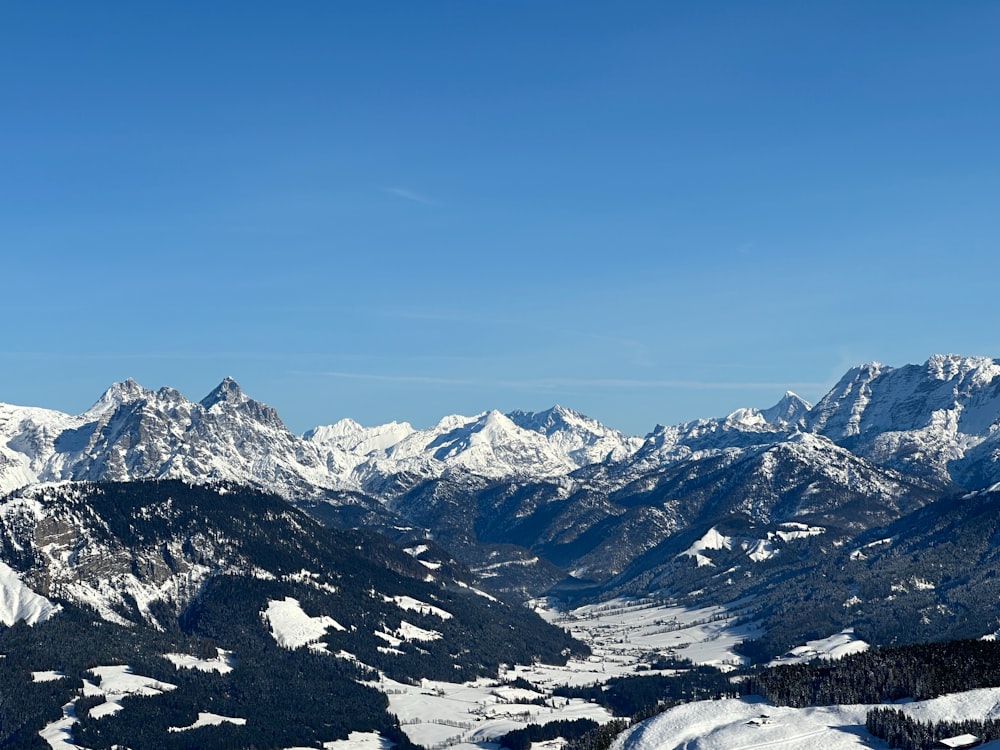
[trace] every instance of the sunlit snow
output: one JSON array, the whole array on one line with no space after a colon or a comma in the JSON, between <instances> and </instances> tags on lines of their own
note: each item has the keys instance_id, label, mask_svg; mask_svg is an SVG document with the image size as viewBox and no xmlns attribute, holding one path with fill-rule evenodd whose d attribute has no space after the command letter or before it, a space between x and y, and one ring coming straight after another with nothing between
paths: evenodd
<instances>
[{"instance_id":1,"label":"sunlit snow","mask_svg":"<svg viewBox=\"0 0 1000 750\"><path fill-rule=\"evenodd\" d=\"M234 667L234 660L231 652L219 648L217 652L217 657L213 659L204 659L187 654L169 653L163 656L178 668L194 669L205 672L217 672L221 674L225 674L232 671Z\"/></svg>"},{"instance_id":2,"label":"sunlit snow","mask_svg":"<svg viewBox=\"0 0 1000 750\"><path fill-rule=\"evenodd\" d=\"M433 615L443 620L447 620L453 618L452 614L442 609L405 595L397 596L383 596L383 600L387 602L392 602L402 609L419 613Z\"/></svg>"},{"instance_id":3,"label":"sunlit snow","mask_svg":"<svg viewBox=\"0 0 1000 750\"><path fill-rule=\"evenodd\" d=\"M309 617L302 609L298 600L291 597L286 597L283 601L269 600L267 609L262 613L270 626L273 637L284 648L295 649L319 640L331 627L338 631L346 629L330 616Z\"/></svg>"},{"instance_id":4,"label":"sunlit snow","mask_svg":"<svg viewBox=\"0 0 1000 750\"><path fill-rule=\"evenodd\" d=\"M169 727L167 731L174 732L186 731L206 726L214 726L229 723L237 725L245 725L247 721L245 718L229 717L207 712L199 712L198 717L195 722L188 726L184 727Z\"/></svg>"},{"instance_id":5,"label":"sunlit snow","mask_svg":"<svg viewBox=\"0 0 1000 750\"><path fill-rule=\"evenodd\" d=\"M65 678L65 674L56 670L47 670L43 671L32 671L32 682L47 682L59 680Z\"/></svg>"},{"instance_id":6,"label":"sunlit snow","mask_svg":"<svg viewBox=\"0 0 1000 750\"><path fill-rule=\"evenodd\" d=\"M776 707L756 697L687 703L673 708L623 733L612 745L612 750L746 750L753 748L779 747L783 750L845 750L849 748L886 747L885 743L871 736L865 729L866 713L875 706L866 704L802 708ZM990 688L948 695L925 701L889 705L922 722L959 721L970 719L997 718L1000 714L1000 688Z\"/></svg>"},{"instance_id":7,"label":"sunlit snow","mask_svg":"<svg viewBox=\"0 0 1000 750\"><path fill-rule=\"evenodd\" d=\"M96 666L89 671L99 679L98 691L105 696L105 702L90 709L88 716L98 718L122 711L122 700L128 695L153 696L176 689L176 685L133 673L131 667L127 665Z\"/></svg>"},{"instance_id":8,"label":"sunlit snow","mask_svg":"<svg viewBox=\"0 0 1000 750\"><path fill-rule=\"evenodd\" d=\"M38 733L49 745L54 750L78 750L78 746L73 741L72 728L77 722L75 711L75 701L65 704L62 708L63 716L47 725Z\"/></svg>"},{"instance_id":9,"label":"sunlit snow","mask_svg":"<svg viewBox=\"0 0 1000 750\"><path fill-rule=\"evenodd\" d=\"M707 556L700 554L704 551L711 550L731 549L732 545L732 539L718 532L716 528L712 527L705 535L695 542L686 550L677 555L679 557L684 556L688 556L692 557L696 560L698 567L714 565Z\"/></svg>"},{"instance_id":10,"label":"sunlit snow","mask_svg":"<svg viewBox=\"0 0 1000 750\"><path fill-rule=\"evenodd\" d=\"M836 634L826 638L809 641L804 645L793 648L786 654L770 662L769 667L781 664L806 663L816 658L839 659L851 654L863 652L869 648L869 644L856 636L853 628L848 628Z\"/></svg>"},{"instance_id":11,"label":"sunlit snow","mask_svg":"<svg viewBox=\"0 0 1000 750\"><path fill-rule=\"evenodd\" d=\"M15 571L5 563L0 562L0 622L8 626L22 620L31 625L47 620L62 608L58 605L54 604L46 598L36 593L23 583Z\"/></svg>"}]
</instances>

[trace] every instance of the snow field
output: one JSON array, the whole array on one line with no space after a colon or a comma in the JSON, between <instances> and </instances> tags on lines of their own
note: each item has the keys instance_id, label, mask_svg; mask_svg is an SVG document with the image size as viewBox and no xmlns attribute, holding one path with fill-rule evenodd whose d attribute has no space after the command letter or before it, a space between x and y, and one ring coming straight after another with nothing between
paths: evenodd
<instances>
[{"instance_id":1,"label":"snow field","mask_svg":"<svg viewBox=\"0 0 1000 750\"><path fill-rule=\"evenodd\" d=\"M88 716L98 718L116 713L123 708L121 700L128 695L152 696L176 689L176 685L159 681L152 678L134 674L128 665L98 666L89 670L99 680L99 685L89 680L84 680L81 694L86 697L101 696L105 697L105 702L90 709ZM55 750L79 750L72 738L72 727L76 722L75 700L63 706L63 717L49 724L39 731L39 735ZM32 674L57 674L48 672Z\"/></svg>"},{"instance_id":2,"label":"snow field","mask_svg":"<svg viewBox=\"0 0 1000 750\"><path fill-rule=\"evenodd\" d=\"M234 667L234 660L232 656L232 652L221 649L217 649L218 656L214 659L203 659L187 654L169 653L163 655L178 669L185 668L208 672L217 672L221 674L225 674L232 671Z\"/></svg>"},{"instance_id":3,"label":"snow field","mask_svg":"<svg viewBox=\"0 0 1000 750\"><path fill-rule=\"evenodd\" d=\"M217 714L206 712L199 712L198 717L194 723L186 727L169 727L168 732L178 732L190 730L205 726L213 726L220 725L224 723L230 723L238 725L245 725L247 721L245 718L238 718L222 716Z\"/></svg>"},{"instance_id":4,"label":"snow field","mask_svg":"<svg viewBox=\"0 0 1000 750\"><path fill-rule=\"evenodd\" d=\"M90 709L88 716L98 718L118 712L123 708L121 701L128 695L153 696L176 689L176 685L159 681L152 678L134 674L128 665L115 665L92 668L88 670L99 679L99 686L95 689L105 697L105 702ZM85 695L88 687L85 683Z\"/></svg>"},{"instance_id":5,"label":"snow field","mask_svg":"<svg viewBox=\"0 0 1000 750\"><path fill-rule=\"evenodd\" d=\"M346 629L330 616L309 617L302 609L298 600L292 597L285 597L284 601L269 600L267 608L262 614L278 644L285 648L295 649L317 641L325 634L327 629L331 627L337 630Z\"/></svg>"},{"instance_id":6,"label":"snow field","mask_svg":"<svg viewBox=\"0 0 1000 750\"><path fill-rule=\"evenodd\" d=\"M46 682L59 680L66 678L63 673L56 670L47 670L43 671L32 671L32 682Z\"/></svg>"},{"instance_id":7,"label":"snow field","mask_svg":"<svg viewBox=\"0 0 1000 750\"><path fill-rule=\"evenodd\" d=\"M350 732L348 740L337 740L323 743L324 750L390 750L395 744L376 733ZM283 750L313 750L313 748L301 747L290 747Z\"/></svg>"},{"instance_id":8,"label":"snow field","mask_svg":"<svg viewBox=\"0 0 1000 750\"><path fill-rule=\"evenodd\" d=\"M78 746L73 743L72 732L72 727L77 721L75 714L75 701L62 706L63 717L49 724L39 731L39 735L46 741L53 750L77 750Z\"/></svg>"},{"instance_id":9,"label":"snow field","mask_svg":"<svg viewBox=\"0 0 1000 750\"><path fill-rule=\"evenodd\" d=\"M689 703L675 707L623 733L612 746L612 750L742 750L774 747L783 750L845 750L849 748L888 748L884 742L870 735L865 729L865 718L872 705L829 706L799 709L773 706L758 697ZM896 704L888 704L923 722L992 718L1000 717L1000 688L989 688L953 694L925 701Z\"/></svg>"},{"instance_id":10,"label":"snow field","mask_svg":"<svg viewBox=\"0 0 1000 750\"><path fill-rule=\"evenodd\" d=\"M17 573L5 563L0 560L0 623L10 626L23 619L29 626L47 620L62 608L58 605L54 604L46 598L36 593L23 583Z\"/></svg>"},{"instance_id":11,"label":"snow field","mask_svg":"<svg viewBox=\"0 0 1000 750\"><path fill-rule=\"evenodd\" d=\"M454 747L476 747L477 743L488 742L512 730L523 728L531 723L542 724L558 720L586 718L602 723L612 720L611 714L602 707L575 699L549 698L546 706L513 702L544 696L532 691L515 689L497 682L483 679L463 684L423 680L418 687L383 678L371 685L387 695L391 712L399 717L403 730L412 741L427 747L444 743Z\"/></svg>"},{"instance_id":12,"label":"snow field","mask_svg":"<svg viewBox=\"0 0 1000 750\"><path fill-rule=\"evenodd\" d=\"M886 748L885 743L881 743L864 730L866 706L830 707L799 709L775 707L761 700L753 698L695 702L678 706L627 731L618 737L611 750L745 750L774 747L783 750L816 750L845 750L849 748Z\"/></svg>"},{"instance_id":13,"label":"snow field","mask_svg":"<svg viewBox=\"0 0 1000 750\"><path fill-rule=\"evenodd\" d=\"M443 620L447 620L453 618L452 614L442 609L405 595L392 597L383 595L382 599L386 602L393 602L401 609L414 612L433 615Z\"/></svg>"},{"instance_id":14,"label":"snow field","mask_svg":"<svg viewBox=\"0 0 1000 750\"><path fill-rule=\"evenodd\" d=\"M547 665L516 666L507 673L512 677L522 677L537 685L553 686L562 684L587 685L637 673L638 667L658 656L674 656L729 670L746 661L733 650L742 640L760 635L758 625L740 621L741 611L735 607L712 607L693 609L667 605L648 600L619 599L562 613L543 600L532 603L537 612L547 620L568 630L591 647L592 655L586 660L570 660L564 668Z\"/></svg>"},{"instance_id":15,"label":"snow field","mask_svg":"<svg viewBox=\"0 0 1000 750\"><path fill-rule=\"evenodd\" d=\"M785 664L804 664L816 658L839 659L850 654L866 651L870 645L857 637L853 628L848 628L836 634L823 639L809 641L804 645L794 648L785 655L771 661L767 666L775 666Z\"/></svg>"}]
</instances>

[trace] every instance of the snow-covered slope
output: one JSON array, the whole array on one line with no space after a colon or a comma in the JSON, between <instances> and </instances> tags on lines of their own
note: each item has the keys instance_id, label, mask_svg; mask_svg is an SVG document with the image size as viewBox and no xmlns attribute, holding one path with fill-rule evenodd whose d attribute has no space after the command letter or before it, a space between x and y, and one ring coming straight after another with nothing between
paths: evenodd
<instances>
[{"instance_id":1,"label":"snow-covered slope","mask_svg":"<svg viewBox=\"0 0 1000 750\"><path fill-rule=\"evenodd\" d=\"M5 449L0 489L6 490L36 482L71 480L115 480L179 478L196 481L223 479L269 487L287 495L296 492L311 495L322 489L341 487L342 482L328 471L315 448L287 430L274 410L247 397L229 377L199 403L190 402L174 389L146 390L131 380L111 386L91 408L76 417L55 412L4 406L0 430Z\"/></svg>"},{"instance_id":2,"label":"snow-covered slope","mask_svg":"<svg viewBox=\"0 0 1000 750\"><path fill-rule=\"evenodd\" d=\"M46 620L59 611L59 606L54 604L46 598L36 593L23 583L17 573L0 560L0 623L8 626L20 621L30 625Z\"/></svg>"},{"instance_id":3,"label":"snow-covered slope","mask_svg":"<svg viewBox=\"0 0 1000 750\"><path fill-rule=\"evenodd\" d=\"M387 477L403 474L433 478L452 470L494 479L506 477L552 477L566 474L595 461L624 459L640 446L642 440L623 435L577 413L557 407L541 414L485 412L474 417L448 416L427 430L416 430L406 422L364 427L349 419L315 428L302 437L289 432L273 409L246 396L232 378L227 378L201 402L191 402L174 389L147 390L131 379L111 386L89 410L75 416L49 410L0 404L0 492L38 482L68 480L115 480L177 478L195 481L223 479L254 484L291 496L314 496L325 490L360 490L382 485Z\"/></svg>"},{"instance_id":4,"label":"snow-covered slope","mask_svg":"<svg viewBox=\"0 0 1000 750\"><path fill-rule=\"evenodd\" d=\"M975 473L984 459L992 464L992 456L970 451L993 436L1000 427L1000 359L936 354L923 364L893 368L873 363L852 370L816 405L807 418L808 428L822 434L879 464L947 483L954 478L964 479Z\"/></svg>"},{"instance_id":5,"label":"snow-covered slope","mask_svg":"<svg viewBox=\"0 0 1000 750\"><path fill-rule=\"evenodd\" d=\"M541 413L488 411L474 416L451 415L424 430L399 421L367 428L347 418L299 436L289 432L273 409L248 397L228 377L201 402L191 402L174 389L148 390L131 380L111 386L89 410L75 416L49 410L0 404L0 492L35 483L74 480L180 479L196 483L225 480L257 486L303 502L328 522L383 528L411 525L428 531L454 555L480 570L517 566L509 585L523 588L529 559L547 567L539 582L571 571L600 582L621 573L672 535L705 530L735 515L754 523L802 522L851 532L885 523L953 488L978 489L1000 481L1000 360L943 355L897 369L873 363L852 369L814 408L790 391L770 408L743 408L721 417L657 427L643 439L627 436L559 405ZM764 539L750 559L771 559Z\"/></svg>"},{"instance_id":6,"label":"snow-covered slope","mask_svg":"<svg viewBox=\"0 0 1000 750\"><path fill-rule=\"evenodd\" d=\"M644 439L628 436L559 405L541 413L488 411L472 417L451 415L426 430L398 422L366 428L349 419L312 429L301 438L287 430L274 410L246 396L229 377L201 402L191 402L174 389L147 390L131 380L111 386L92 407L76 417L49 410L0 404L0 491L39 481L148 478L225 479L254 483L287 495L313 496L327 489L385 493L390 477L434 478L453 470L492 479L546 479L565 476L587 465L615 466L619 485L671 464L704 458L728 450L778 444L804 432L818 433L868 461L946 485L957 479L966 483L996 478L1000 439L1000 360L937 354L924 364L893 368L874 363L851 369L814 408L790 391L767 409L744 408L722 417L656 428Z\"/></svg>"},{"instance_id":7,"label":"snow-covered slope","mask_svg":"<svg viewBox=\"0 0 1000 750\"><path fill-rule=\"evenodd\" d=\"M428 430L415 430L408 423L393 423L366 429L349 419L306 432L306 439L325 453L327 465L346 468L353 486L370 489L386 477L402 474L428 478L440 476L449 471L459 471L489 478L548 478L567 474L585 465L607 460L621 460L632 454L642 443L641 439L626 436L576 412L558 406L541 413L516 411L506 415L494 410L471 417L453 415L445 417Z\"/></svg>"}]
</instances>

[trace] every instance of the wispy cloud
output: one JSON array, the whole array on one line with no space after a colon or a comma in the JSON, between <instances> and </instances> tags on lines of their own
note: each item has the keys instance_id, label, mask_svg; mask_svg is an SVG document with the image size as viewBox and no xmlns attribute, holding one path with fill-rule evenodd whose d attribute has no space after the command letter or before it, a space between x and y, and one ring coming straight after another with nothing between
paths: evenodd
<instances>
[{"instance_id":1,"label":"wispy cloud","mask_svg":"<svg viewBox=\"0 0 1000 750\"><path fill-rule=\"evenodd\" d=\"M328 377L363 381L388 383L484 387L503 387L533 390L548 390L566 388L650 389L707 390L743 390L812 389L825 387L825 383L805 382L711 381L659 379L603 378L557 378L497 379L461 378L403 374L393 375L374 373L331 371L312 373L299 371L292 374L305 375L320 375Z\"/></svg>"},{"instance_id":2,"label":"wispy cloud","mask_svg":"<svg viewBox=\"0 0 1000 750\"><path fill-rule=\"evenodd\" d=\"M407 188L399 187L385 187L381 189L387 193L402 199L430 206L437 205L436 201L425 195Z\"/></svg>"}]
</instances>

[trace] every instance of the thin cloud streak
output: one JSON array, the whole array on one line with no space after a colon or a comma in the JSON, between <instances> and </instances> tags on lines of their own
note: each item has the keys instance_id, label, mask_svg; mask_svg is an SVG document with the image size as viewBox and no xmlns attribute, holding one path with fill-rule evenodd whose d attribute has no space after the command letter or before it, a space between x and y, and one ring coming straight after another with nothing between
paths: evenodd
<instances>
[{"instance_id":1,"label":"thin cloud streak","mask_svg":"<svg viewBox=\"0 0 1000 750\"><path fill-rule=\"evenodd\" d=\"M590 387L597 388L719 390L735 390L754 389L767 390L797 388L804 390L826 388L829 384L816 382L779 383L775 382L712 381L611 378L559 378L503 379L454 378L431 376L407 375L393 375L337 371L312 372L294 371L294 375L319 375L334 378L376 382L411 384L489 387L507 387L545 390L559 388Z\"/></svg>"},{"instance_id":2,"label":"thin cloud streak","mask_svg":"<svg viewBox=\"0 0 1000 750\"><path fill-rule=\"evenodd\" d=\"M424 195L406 188L394 187L384 187L383 191L402 199L430 206L437 205L435 201Z\"/></svg>"}]
</instances>

